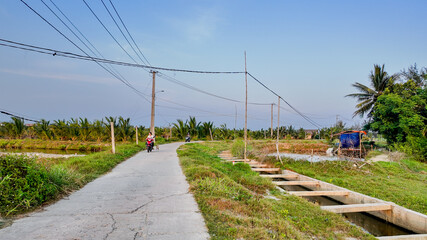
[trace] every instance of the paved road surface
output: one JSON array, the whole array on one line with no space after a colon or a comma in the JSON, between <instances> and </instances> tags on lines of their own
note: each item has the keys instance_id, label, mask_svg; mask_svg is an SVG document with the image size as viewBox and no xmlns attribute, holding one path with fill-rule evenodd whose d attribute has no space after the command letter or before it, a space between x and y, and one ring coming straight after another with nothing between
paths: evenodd
<instances>
[{"instance_id":1,"label":"paved road surface","mask_svg":"<svg viewBox=\"0 0 427 240\"><path fill-rule=\"evenodd\" d=\"M175 239L196 240L209 238L205 224L194 198L188 191L189 187L179 165L176 150L180 143L161 145L160 150L148 154L144 151L131 158L119 165L108 174L103 176L88 184L80 190L37 213L16 221L9 227L0 230L0 239L73 239L160 239L164 240Z\"/></svg>"}]
</instances>

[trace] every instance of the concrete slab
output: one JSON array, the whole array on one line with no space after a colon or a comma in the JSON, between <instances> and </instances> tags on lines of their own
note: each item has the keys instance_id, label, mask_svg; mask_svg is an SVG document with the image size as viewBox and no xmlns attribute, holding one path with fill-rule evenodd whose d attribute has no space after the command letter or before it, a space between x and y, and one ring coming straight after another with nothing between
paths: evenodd
<instances>
[{"instance_id":1,"label":"concrete slab","mask_svg":"<svg viewBox=\"0 0 427 240\"><path fill-rule=\"evenodd\" d=\"M176 150L182 143L174 143L161 146L161 150L150 153L142 152L122 163L109 173L95 180L76 192L39 212L31 214L27 217L17 220L10 226L0 230L0 240L25 239L145 239L209 239L203 218L193 197L188 191L189 187L179 165Z\"/></svg>"},{"instance_id":2,"label":"concrete slab","mask_svg":"<svg viewBox=\"0 0 427 240\"><path fill-rule=\"evenodd\" d=\"M370 203L368 204L357 204L343 205L325 206L321 206L321 209L336 213L342 213L361 212L380 211L384 211L391 210L392 208L391 204L377 203Z\"/></svg>"},{"instance_id":3,"label":"concrete slab","mask_svg":"<svg viewBox=\"0 0 427 240\"><path fill-rule=\"evenodd\" d=\"M318 185L319 185L319 182L317 181L273 181L273 183L279 186L292 186L296 185L305 186L311 185L309 186Z\"/></svg>"},{"instance_id":4,"label":"concrete slab","mask_svg":"<svg viewBox=\"0 0 427 240\"><path fill-rule=\"evenodd\" d=\"M410 235L405 235L391 236L377 237L377 239L382 240L402 240L406 239L411 240L426 240L427 238L427 234L414 234Z\"/></svg>"},{"instance_id":5,"label":"concrete slab","mask_svg":"<svg viewBox=\"0 0 427 240\"><path fill-rule=\"evenodd\" d=\"M349 194L349 191L288 191L287 193L298 196L345 196Z\"/></svg>"}]
</instances>

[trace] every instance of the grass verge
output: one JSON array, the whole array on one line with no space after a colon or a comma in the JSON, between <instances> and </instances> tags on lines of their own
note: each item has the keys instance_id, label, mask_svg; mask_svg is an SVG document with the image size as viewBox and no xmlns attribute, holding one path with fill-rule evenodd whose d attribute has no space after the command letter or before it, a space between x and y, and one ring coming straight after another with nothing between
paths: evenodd
<instances>
[{"instance_id":1,"label":"grass verge","mask_svg":"<svg viewBox=\"0 0 427 240\"><path fill-rule=\"evenodd\" d=\"M427 215L427 164L414 160L408 159L404 159L394 162L375 162L371 164L366 164L360 168L348 161L328 161L315 163L311 163L306 161L297 161L290 159L283 159L285 165L282 165L273 158L269 158L269 161L277 166L291 170L307 176L311 177L367 195L387 201L390 201L407 208Z\"/></svg>"},{"instance_id":2,"label":"grass verge","mask_svg":"<svg viewBox=\"0 0 427 240\"><path fill-rule=\"evenodd\" d=\"M131 144L116 145L116 154L111 154L109 150L81 157L74 157L67 159L40 159L30 158L25 156L11 155L0 156L0 217L11 216L31 210L45 203L58 198L62 195L79 188L103 174L109 171L119 163L135 154L146 147L142 144L139 145Z\"/></svg>"},{"instance_id":3,"label":"grass verge","mask_svg":"<svg viewBox=\"0 0 427 240\"><path fill-rule=\"evenodd\" d=\"M21 149L38 149L61 150L68 150L89 151L96 152L108 149L111 145L107 143L90 142L74 141L59 141L49 140L49 141L38 139L0 139L0 148Z\"/></svg>"},{"instance_id":4,"label":"grass verge","mask_svg":"<svg viewBox=\"0 0 427 240\"><path fill-rule=\"evenodd\" d=\"M204 217L212 239L328 239L343 239L350 237L361 239L374 239L373 237L345 221L342 216L323 211L317 206L305 200L294 196L284 195L277 190L269 179L264 179L250 169L249 165L242 163L235 164L222 162L217 155L222 150L230 149L230 145L223 142L195 144L184 144L178 151L180 162L200 209Z\"/></svg>"}]
</instances>

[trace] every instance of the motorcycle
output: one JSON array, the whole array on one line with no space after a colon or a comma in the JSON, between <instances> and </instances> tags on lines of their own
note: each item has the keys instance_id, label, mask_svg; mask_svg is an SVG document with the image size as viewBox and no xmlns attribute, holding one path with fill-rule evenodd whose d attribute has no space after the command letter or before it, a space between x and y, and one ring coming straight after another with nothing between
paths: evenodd
<instances>
[{"instance_id":1,"label":"motorcycle","mask_svg":"<svg viewBox=\"0 0 427 240\"><path fill-rule=\"evenodd\" d=\"M154 144L154 139L149 139L147 138L146 142L147 152L151 152L153 150Z\"/></svg>"},{"instance_id":2,"label":"motorcycle","mask_svg":"<svg viewBox=\"0 0 427 240\"><path fill-rule=\"evenodd\" d=\"M185 142L190 142L191 139L188 135L185 139Z\"/></svg>"}]
</instances>

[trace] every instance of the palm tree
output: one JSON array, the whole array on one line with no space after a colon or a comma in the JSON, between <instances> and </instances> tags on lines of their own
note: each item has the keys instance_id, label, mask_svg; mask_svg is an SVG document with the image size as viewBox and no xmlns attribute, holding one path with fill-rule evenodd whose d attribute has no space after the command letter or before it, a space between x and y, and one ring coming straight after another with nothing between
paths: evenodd
<instances>
[{"instance_id":1,"label":"palm tree","mask_svg":"<svg viewBox=\"0 0 427 240\"><path fill-rule=\"evenodd\" d=\"M393 83L395 76L389 76L387 72L384 69L384 63L381 68L380 66L375 64L374 67L374 71L371 71L370 78L372 88L357 82L351 85L361 92L346 95L346 97L351 97L356 98L358 103L356 106L357 110L354 112L353 117L359 115L362 117L367 113L367 117L371 118L373 113L373 108L378 98L384 91L387 87Z\"/></svg>"},{"instance_id":2,"label":"palm tree","mask_svg":"<svg viewBox=\"0 0 427 240\"><path fill-rule=\"evenodd\" d=\"M134 135L134 130L132 126L130 124L130 118L124 119L123 117L119 117L119 125L117 131L118 129L118 135L123 142L125 142Z\"/></svg>"},{"instance_id":3,"label":"palm tree","mask_svg":"<svg viewBox=\"0 0 427 240\"><path fill-rule=\"evenodd\" d=\"M204 122L201 124L200 131L202 135L201 137L205 137L209 136L210 137L211 130L212 132L214 127L213 124L213 122L209 122L211 121L207 122Z\"/></svg>"},{"instance_id":4,"label":"palm tree","mask_svg":"<svg viewBox=\"0 0 427 240\"><path fill-rule=\"evenodd\" d=\"M180 138L185 138L188 132L188 124L187 120L185 123L183 120L179 119L177 119L177 123L173 123L174 126L177 132L177 137Z\"/></svg>"},{"instance_id":5,"label":"palm tree","mask_svg":"<svg viewBox=\"0 0 427 240\"><path fill-rule=\"evenodd\" d=\"M54 124L52 126L54 135L61 140L66 140L70 137L69 134L70 133L69 128L65 119L63 120L54 120Z\"/></svg>"},{"instance_id":6,"label":"palm tree","mask_svg":"<svg viewBox=\"0 0 427 240\"><path fill-rule=\"evenodd\" d=\"M80 134L79 134L82 141L87 141L92 130L91 128L92 128L90 121L89 122L87 118L80 118L79 121L79 130Z\"/></svg>"},{"instance_id":7,"label":"palm tree","mask_svg":"<svg viewBox=\"0 0 427 240\"><path fill-rule=\"evenodd\" d=\"M53 133L50 127L50 121L44 120L46 119L41 119L39 122L34 125L34 127L36 132L42 139L49 140L53 139Z\"/></svg>"},{"instance_id":8,"label":"palm tree","mask_svg":"<svg viewBox=\"0 0 427 240\"><path fill-rule=\"evenodd\" d=\"M24 132L25 128L24 120L20 118L14 117L12 117L13 123L13 131L17 138L21 138Z\"/></svg>"},{"instance_id":9,"label":"palm tree","mask_svg":"<svg viewBox=\"0 0 427 240\"><path fill-rule=\"evenodd\" d=\"M201 123L197 123L197 121L195 117L191 117L190 115L188 123L188 129L191 135L192 136L196 136L198 137L200 127Z\"/></svg>"}]
</instances>

